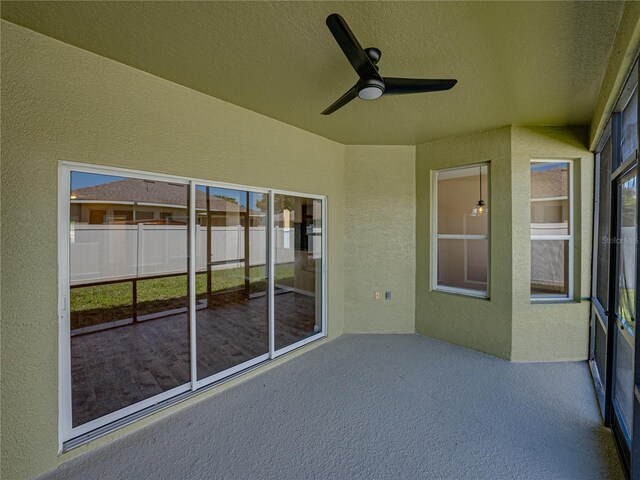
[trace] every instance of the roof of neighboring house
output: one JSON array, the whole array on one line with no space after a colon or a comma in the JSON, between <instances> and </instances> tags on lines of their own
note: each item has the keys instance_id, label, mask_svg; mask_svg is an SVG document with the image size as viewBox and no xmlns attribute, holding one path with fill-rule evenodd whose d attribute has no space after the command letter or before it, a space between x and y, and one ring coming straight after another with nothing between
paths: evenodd
<instances>
[{"instance_id":1,"label":"roof of neighboring house","mask_svg":"<svg viewBox=\"0 0 640 480\"><path fill-rule=\"evenodd\" d=\"M568 193L568 174L566 166L542 171L531 171L531 198L536 199L566 197Z\"/></svg>"},{"instance_id":2,"label":"roof of neighboring house","mask_svg":"<svg viewBox=\"0 0 640 480\"><path fill-rule=\"evenodd\" d=\"M128 178L99 185L72 190L71 195L75 201L124 202L134 202L164 206L181 206L186 208L188 189L186 185L132 178ZM239 212L246 212L245 207L222 198L210 195L210 211ZM206 192L196 189L196 209L206 210ZM254 215L261 214L258 210L250 209L250 213Z\"/></svg>"}]
</instances>

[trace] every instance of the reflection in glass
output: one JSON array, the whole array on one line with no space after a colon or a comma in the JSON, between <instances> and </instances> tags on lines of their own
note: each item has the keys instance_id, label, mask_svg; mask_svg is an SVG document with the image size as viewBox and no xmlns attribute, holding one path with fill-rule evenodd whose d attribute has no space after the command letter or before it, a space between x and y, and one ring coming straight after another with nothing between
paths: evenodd
<instances>
[{"instance_id":1,"label":"reflection in glass","mask_svg":"<svg viewBox=\"0 0 640 480\"><path fill-rule=\"evenodd\" d=\"M569 258L569 240L534 240L531 241L531 295L561 295L566 296L568 292Z\"/></svg>"},{"instance_id":2,"label":"reflection in glass","mask_svg":"<svg viewBox=\"0 0 640 480\"><path fill-rule=\"evenodd\" d=\"M438 285L471 290L475 290L485 294L487 286L488 250L488 240L452 239L438 239L438 275L437 279Z\"/></svg>"},{"instance_id":3,"label":"reflection in glass","mask_svg":"<svg viewBox=\"0 0 640 480\"><path fill-rule=\"evenodd\" d=\"M437 234L446 234L488 235L488 215L474 216L473 211L480 198L480 180L482 184L483 200L490 209L488 190L488 166L476 166L438 172L437 184ZM478 178L482 170L482 179Z\"/></svg>"},{"instance_id":4,"label":"reflection in glass","mask_svg":"<svg viewBox=\"0 0 640 480\"><path fill-rule=\"evenodd\" d=\"M619 255L618 306L618 315L625 324L633 331L635 327L636 253L637 236L636 207L636 189L637 185L635 172L634 174L621 182L620 189L620 233L618 241Z\"/></svg>"},{"instance_id":5,"label":"reflection in glass","mask_svg":"<svg viewBox=\"0 0 640 480\"><path fill-rule=\"evenodd\" d=\"M620 160L623 162L627 160L635 151L638 147L638 127L637 122L638 100L638 92L636 88L627 105L622 112L622 128L621 151Z\"/></svg>"},{"instance_id":6,"label":"reflection in glass","mask_svg":"<svg viewBox=\"0 0 640 480\"><path fill-rule=\"evenodd\" d=\"M72 405L72 423L74 427L189 382L189 371L187 278L188 186L140 179L72 172L70 198L69 252Z\"/></svg>"},{"instance_id":7,"label":"reflection in glass","mask_svg":"<svg viewBox=\"0 0 640 480\"><path fill-rule=\"evenodd\" d=\"M274 199L275 291L274 309L275 315L275 350L286 347L322 331L322 200L288 195L275 194Z\"/></svg>"},{"instance_id":8,"label":"reflection in glass","mask_svg":"<svg viewBox=\"0 0 640 480\"><path fill-rule=\"evenodd\" d=\"M629 434L631 434L633 423L632 419L633 415L633 349L626 339L624 333L618 329L612 329L615 333L615 340L616 344L615 351L615 373L613 397L617 405L622 417L622 421Z\"/></svg>"},{"instance_id":9,"label":"reflection in glass","mask_svg":"<svg viewBox=\"0 0 640 480\"><path fill-rule=\"evenodd\" d=\"M605 376L606 369L606 341L607 333L599 317L598 313L594 313L595 338L594 345L594 358L602 385L606 387L606 374Z\"/></svg>"},{"instance_id":10,"label":"reflection in glass","mask_svg":"<svg viewBox=\"0 0 640 480\"><path fill-rule=\"evenodd\" d=\"M268 194L201 186L196 186L196 298L197 378L202 379L253 359L269 351L266 272L267 242Z\"/></svg>"},{"instance_id":11,"label":"reflection in glass","mask_svg":"<svg viewBox=\"0 0 640 480\"><path fill-rule=\"evenodd\" d=\"M531 235L569 235L569 164L565 162L532 162L531 167Z\"/></svg>"},{"instance_id":12,"label":"reflection in glass","mask_svg":"<svg viewBox=\"0 0 640 480\"><path fill-rule=\"evenodd\" d=\"M609 295L608 296L609 284L610 248L610 234L609 230L610 226L611 211L611 180L612 142L611 135L606 142L600 155L599 162L600 169L599 173L598 212L598 232L596 284L596 296L601 305L606 309L608 305Z\"/></svg>"},{"instance_id":13,"label":"reflection in glass","mask_svg":"<svg viewBox=\"0 0 640 480\"><path fill-rule=\"evenodd\" d=\"M530 171L531 193L530 213L531 223L531 269L530 290L532 296L569 297L570 259L571 232L570 227L570 163L561 161L544 162L536 161L531 163Z\"/></svg>"},{"instance_id":14,"label":"reflection in glass","mask_svg":"<svg viewBox=\"0 0 640 480\"><path fill-rule=\"evenodd\" d=\"M618 268L619 272L617 286L617 319L621 326L626 326L628 329L615 329L615 377L613 397L617 405L627 432L631 434L633 423L632 419L633 411L633 340L632 336L635 332L636 251L637 235L636 209L637 205L637 178L635 171L622 178L618 185L618 206L619 224L617 244L618 252Z\"/></svg>"},{"instance_id":15,"label":"reflection in glass","mask_svg":"<svg viewBox=\"0 0 640 480\"><path fill-rule=\"evenodd\" d=\"M437 266L435 283L437 288L448 289L462 289L464 293L484 295L488 294L489 214L491 210L489 191L489 165L465 167L438 171L436 176L437 206L436 216L437 220L435 248ZM481 199L484 204L485 214L478 214L478 207Z\"/></svg>"}]
</instances>

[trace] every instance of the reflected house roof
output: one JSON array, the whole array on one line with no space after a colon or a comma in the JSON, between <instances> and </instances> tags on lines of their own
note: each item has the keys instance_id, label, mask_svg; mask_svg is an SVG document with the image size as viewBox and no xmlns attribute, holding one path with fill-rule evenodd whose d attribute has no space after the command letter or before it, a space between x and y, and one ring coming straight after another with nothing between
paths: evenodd
<instances>
[{"instance_id":1,"label":"reflected house roof","mask_svg":"<svg viewBox=\"0 0 640 480\"><path fill-rule=\"evenodd\" d=\"M92 201L103 203L127 203L132 204L139 203L161 207L187 208L188 185L179 184L141 179L130 178L78 189L71 191L72 203L88 203ZM245 207L225 199L210 195L210 211L225 212L246 212ZM206 192L196 189L196 210L206 210ZM262 211L250 209L250 215L261 215Z\"/></svg>"},{"instance_id":2,"label":"reflected house roof","mask_svg":"<svg viewBox=\"0 0 640 480\"><path fill-rule=\"evenodd\" d=\"M531 199L537 199L567 197L568 193L568 170L566 166L542 171L531 171Z\"/></svg>"}]
</instances>

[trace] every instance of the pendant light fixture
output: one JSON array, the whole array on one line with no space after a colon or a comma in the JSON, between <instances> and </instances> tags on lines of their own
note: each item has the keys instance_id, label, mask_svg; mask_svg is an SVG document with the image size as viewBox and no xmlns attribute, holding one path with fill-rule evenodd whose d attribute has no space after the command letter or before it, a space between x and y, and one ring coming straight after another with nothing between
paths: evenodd
<instances>
[{"instance_id":1,"label":"pendant light fixture","mask_svg":"<svg viewBox=\"0 0 640 480\"><path fill-rule=\"evenodd\" d=\"M478 202L472 211L472 216L483 216L487 214L488 208L485 203L482 199L482 166L480 166L479 181L479 191L480 197Z\"/></svg>"}]
</instances>

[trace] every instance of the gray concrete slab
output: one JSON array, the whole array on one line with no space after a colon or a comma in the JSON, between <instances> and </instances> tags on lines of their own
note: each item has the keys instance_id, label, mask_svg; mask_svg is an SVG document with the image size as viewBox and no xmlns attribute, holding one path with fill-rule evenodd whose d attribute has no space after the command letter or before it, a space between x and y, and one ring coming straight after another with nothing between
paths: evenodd
<instances>
[{"instance_id":1,"label":"gray concrete slab","mask_svg":"<svg viewBox=\"0 0 640 480\"><path fill-rule=\"evenodd\" d=\"M410 479L623 479L610 432L602 426L586 362L516 364L417 335L346 335L293 360L150 425L123 438L66 463L40 478L61 480L84 479Z\"/></svg>"}]
</instances>

